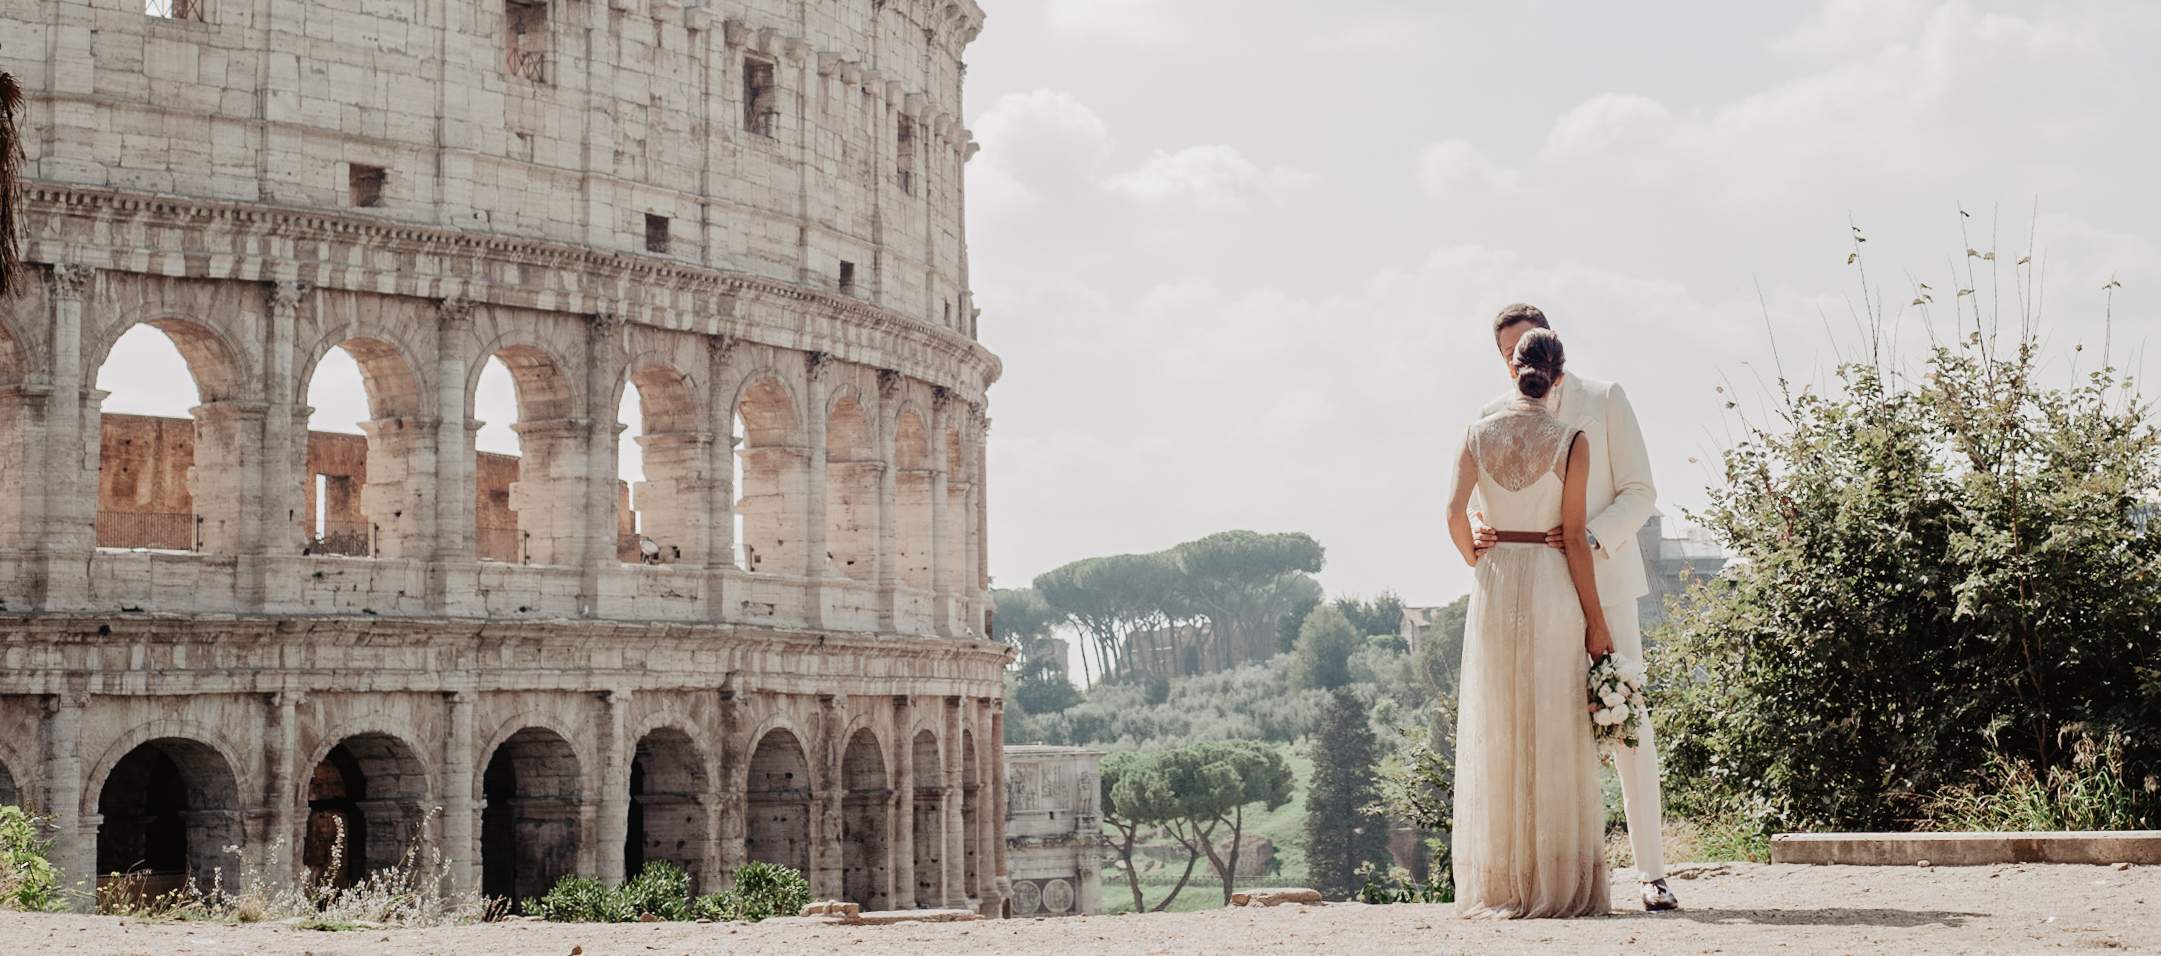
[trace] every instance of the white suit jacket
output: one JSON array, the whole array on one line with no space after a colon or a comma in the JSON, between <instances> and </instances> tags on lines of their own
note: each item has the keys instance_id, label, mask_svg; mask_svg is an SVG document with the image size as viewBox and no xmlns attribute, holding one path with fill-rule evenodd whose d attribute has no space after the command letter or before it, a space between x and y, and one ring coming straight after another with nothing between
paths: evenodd
<instances>
[{"instance_id":1,"label":"white suit jacket","mask_svg":"<svg viewBox=\"0 0 2161 956\"><path fill-rule=\"evenodd\" d=\"M1582 429L1589 439L1590 467L1587 491L1588 530L1598 543L1594 562L1601 605L1634 609L1637 599L1650 592L1637 537L1639 531L1657 511L1651 463L1636 416L1620 386L1569 373L1546 401L1546 408L1564 421ZM1481 417L1501 410L1517 399L1513 390L1482 408ZM1539 532L1547 529L1507 529Z\"/></svg>"}]
</instances>

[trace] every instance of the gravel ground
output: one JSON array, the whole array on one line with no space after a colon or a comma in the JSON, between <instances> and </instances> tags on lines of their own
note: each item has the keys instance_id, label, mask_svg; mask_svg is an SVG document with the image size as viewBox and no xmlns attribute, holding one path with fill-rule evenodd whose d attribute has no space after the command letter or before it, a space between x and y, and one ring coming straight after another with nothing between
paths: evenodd
<instances>
[{"instance_id":1,"label":"gravel ground","mask_svg":"<svg viewBox=\"0 0 2161 956\"><path fill-rule=\"evenodd\" d=\"M789 919L752 925L638 924L604 926L515 923L423 930L302 931L279 926L152 924L107 917L0 914L0 953L183 956L190 954L447 954L451 956L546 956L636 954L897 954L1308 953L1360 956L1401 953L1619 952L1623 946L1657 953L2028 952L2051 949L2161 952L2161 867L2018 866L1922 869L1725 864L1677 869L1674 884L1687 910L1655 915L1629 908L1632 883L1616 880L1616 916L1586 920L1468 923L1454 919L1448 907L1339 905L1064 919L849 928Z\"/></svg>"}]
</instances>

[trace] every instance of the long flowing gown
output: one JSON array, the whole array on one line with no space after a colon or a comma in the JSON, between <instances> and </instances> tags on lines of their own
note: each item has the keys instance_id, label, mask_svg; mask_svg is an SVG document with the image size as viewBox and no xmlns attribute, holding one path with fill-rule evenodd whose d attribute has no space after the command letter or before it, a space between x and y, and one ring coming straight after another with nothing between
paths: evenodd
<instances>
[{"instance_id":1,"label":"long flowing gown","mask_svg":"<svg viewBox=\"0 0 2161 956\"><path fill-rule=\"evenodd\" d=\"M1610 904L1597 754L1586 709L1585 620L1563 552L1541 544L1500 544L1478 561L1466 624L1460 685L1452 856L1459 914L1467 918L1571 917L1606 913ZM1541 531L1560 526L1566 456L1577 431L1526 399L1482 419L1467 434L1462 467L1474 465L1481 510L1491 527L1512 531Z\"/></svg>"}]
</instances>

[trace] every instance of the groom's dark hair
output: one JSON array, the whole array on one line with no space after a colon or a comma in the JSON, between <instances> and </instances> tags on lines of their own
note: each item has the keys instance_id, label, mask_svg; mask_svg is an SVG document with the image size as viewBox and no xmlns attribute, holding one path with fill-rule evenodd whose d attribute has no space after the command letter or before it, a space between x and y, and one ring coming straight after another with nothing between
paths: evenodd
<instances>
[{"instance_id":1,"label":"groom's dark hair","mask_svg":"<svg viewBox=\"0 0 2161 956\"><path fill-rule=\"evenodd\" d=\"M1514 325L1528 323L1538 328L1547 329L1551 327L1545 314L1535 306L1523 303L1506 306L1494 319L1493 332L1497 340L1502 332Z\"/></svg>"}]
</instances>

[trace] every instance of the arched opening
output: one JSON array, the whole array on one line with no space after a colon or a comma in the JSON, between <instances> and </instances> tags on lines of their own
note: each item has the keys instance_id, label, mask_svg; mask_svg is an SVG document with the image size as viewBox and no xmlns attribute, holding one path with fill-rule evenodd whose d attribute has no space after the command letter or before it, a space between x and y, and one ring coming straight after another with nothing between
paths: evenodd
<instances>
[{"instance_id":1,"label":"arched opening","mask_svg":"<svg viewBox=\"0 0 2161 956\"><path fill-rule=\"evenodd\" d=\"M618 464L622 487L618 494L618 557L626 563L671 564L702 561L707 523L703 489L709 436L700 430L697 403L688 379L666 366L648 365L635 370L626 381L618 419L630 441L618 443Z\"/></svg>"},{"instance_id":2,"label":"arched opening","mask_svg":"<svg viewBox=\"0 0 2161 956\"><path fill-rule=\"evenodd\" d=\"M587 425L580 420L570 382L551 358L534 346L508 346L491 355L476 378L474 398L476 514L476 555L483 560L542 565L577 564L583 535L580 491L586 478L580 473Z\"/></svg>"},{"instance_id":3,"label":"arched opening","mask_svg":"<svg viewBox=\"0 0 2161 956\"><path fill-rule=\"evenodd\" d=\"M482 894L508 900L518 905L546 893L560 878L577 872L581 831L581 776L577 756L567 740L550 730L528 727L515 733L494 751L483 775L482 850Z\"/></svg>"},{"instance_id":4,"label":"arched opening","mask_svg":"<svg viewBox=\"0 0 2161 956\"><path fill-rule=\"evenodd\" d=\"M879 491L883 467L870 421L857 399L849 394L835 401L829 409L826 432L826 476L825 493L827 574L868 582L876 578Z\"/></svg>"},{"instance_id":5,"label":"arched opening","mask_svg":"<svg viewBox=\"0 0 2161 956\"><path fill-rule=\"evenodd\" d=\"M746 851L749 860L788 866L808 875L812 795L805 752L795 735L781 728L768 731L759 741L748 766Z\"/></svg>"},{"instance_id":6,"label":"arched opening","mask_svg":"<svg viewBox=\"0 0 2161 956\"><path fill-rule=\"evenodd\" d=\"M433 492L434 440L432 431L421 424L422 387L413 370L396 348L381 341L355 338L329 350L315 366L307 390L308 419L304 460L302 507L298 519L309 554L395 558L420 556L425 548L425 522Z\"/></svg>"},{"instance_id":7,"label":"arched opening","mask_svg":"<svg viewBox=\"0 0 2161 956\"><path fill-rule=\"evenodd\" d=\"M802 542L805 519L803 504L807 494L808 457L800 438L793 398L776 379L763 375L745 388L738 402L735 419L737 482L737 566L748 572L800 575L804 570Z\"/></svg>"},{"instance_id":8,"label":"arched opening","mask_svg":"<svg viewBox=\"0 0 2161 956\"><path fill-rule=\"evenodd\" d=\"M888 815L893 802L884 759L875 734L865 727L852 736L841 757L844 792L842 823L843 897L868 911L890 910Z\"/></svg>"},{"instance_id":9,"label":"arched opening","mask_svg":"<svg viewBox=\"0 0 2161 956\"><path fill-rule=\"evenodd\" d=\"M981 786L978 777L978 758L972 731L962 731L962 778L961 782L962 826L964 856L963 893L971 898L980 895L979 869L980 861Z\"/></svg>"},{"instance_id":10,"label":"arched opening","mask_svg":"<svg viewBox=\"0 0 2161 956\"><path fill-rule=\"evenodd\" d=\"M115 892L145 900L179 889L190 879L206 890L218 876L219 868L230 865L237 878L239 858L227 858L223 848L244 843L237 781L231 765L216 749L199 741L171 737L152 740L131 750L115 764L100 787L97 810L103 820L98 827L96 857L102 895Z\"/></svg>"},{"instance_id":11,"label":"arched opening","mask_svg":"<svg viewBox=\"0 0 2161 956\"><path fill-rule=\"evenodd\" d=\"M673 863L690 875L694 890L704 885L703 862L709 841L706 776L702 757L691 738L679 728L659 728L646 735L637 745L631 768L629 820L625 850L625 873L634 876L647 862L658 860Z\"/></svg>"},{"instance_id":12,"label":"arched opening","mask_svg":"<svg viewBox=\"0 0 2161 956\"><path fill-rule=\"evenodd\" d=\"M945 904L944 845L945 841L944 810L945 781L939 758L937 738L928 730L918 731L912 746L914 879L916 883L914 897L919 907L936 908Z\"/></svg>"},{"instance_id":13,"label":"arched opening","mask_svg":"<svg viewBox=\"0 0 2161 956\"><path fill-rule=\"evenodd\" d=\"M371 874L406 863L407 852L417 847L426 822L427 783L425 769L411 747L388 734L372 733L348 737L329 750L310 773L302 858L311 880L345 886L356 884Z\"/></svg>"},{"instance_id":14,"label":"arched opening","mask_svg":"<svg viewBox=\"0 0 2161 956\"><path fill-rule=\"evenodd\" d=\"M899 564L898 576L902 586L927 591L933 587L932 524L934 486L929 429L914 409L902 412L897 425L895 445L896 487L896 545Z\"/></svg>"},{"instance_id":15,"label":"arched opening","mask_svg":"<svg viewBox=\"0 0 2161 956\"><path fill-rule=\"evenodd\" d=\"M99 406L99 497L95 523L96 545L105 548L233 553L241 530L243 477L236 469L194 469L196 460L223 462L252 460L261 432L262 408L236 402L240 376L224 344L207 327L182 319L163 319L132 326L112 345L99 369L96 386L106 394Z\"/></svg>"}]
</instances>

